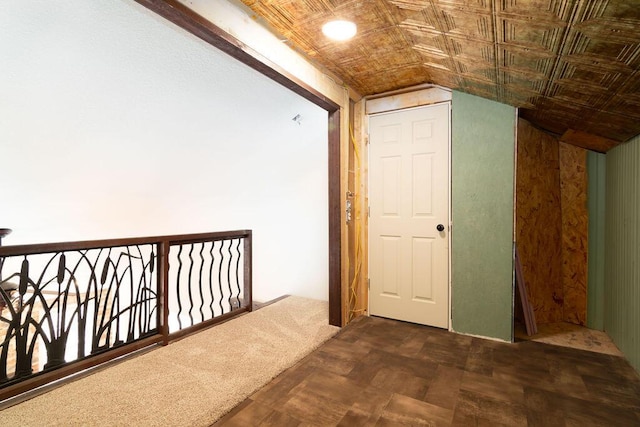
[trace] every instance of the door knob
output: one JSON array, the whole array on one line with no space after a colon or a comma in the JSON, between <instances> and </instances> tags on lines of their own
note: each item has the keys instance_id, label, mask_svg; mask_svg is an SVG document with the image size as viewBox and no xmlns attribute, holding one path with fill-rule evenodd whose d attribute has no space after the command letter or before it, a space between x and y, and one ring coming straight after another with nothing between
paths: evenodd
<instances>
[{"instance_id":1,"label":"door knob","mask_svg":"<svg viewBox=\"0 0 640 427\"><path fill-rule=\"evenodd\" d=\"M445 231L444 230L445 228L443 224L438 224L437 227L436 227L439 232Z\"/></svg>"}]
</instances>

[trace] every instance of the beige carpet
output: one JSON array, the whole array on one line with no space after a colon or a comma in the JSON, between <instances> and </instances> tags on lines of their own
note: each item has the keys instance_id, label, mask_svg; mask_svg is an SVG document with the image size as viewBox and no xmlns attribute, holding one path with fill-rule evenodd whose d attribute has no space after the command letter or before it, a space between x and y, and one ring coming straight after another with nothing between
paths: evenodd
<instances>
[{"instance_id":1,"label":"beige carpet","mask_svg":"<svg viewBox=\"0 0 640 427\"><path fill-rule=\"evenodd\" d=\"M23 426L132 426L208 426L284 370L293 365L337 332L339 328L328 326L328 303L297 297L288 297L273 304L169 345L128 360L0 412L0 425Z\"/></svg>"}]
</instances>

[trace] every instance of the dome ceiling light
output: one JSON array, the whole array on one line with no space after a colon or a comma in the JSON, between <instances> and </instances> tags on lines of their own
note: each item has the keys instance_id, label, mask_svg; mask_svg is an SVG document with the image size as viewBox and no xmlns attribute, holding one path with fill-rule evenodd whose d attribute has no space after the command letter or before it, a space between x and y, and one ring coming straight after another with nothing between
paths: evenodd
<instances>
[{"instance_id":1,"label":"dome ceiling light","mask_svg":"<svg viewBox=\"0 0 640 427\"><path fill-rule=\"evenodd\" d=\"M350 21L342 20L333 20L335 21L330 21L323 25L322 32L329 38L338 41L343 41L348 40L355 36L357 29L356 24Z\"/></svg>"}]
</instances>

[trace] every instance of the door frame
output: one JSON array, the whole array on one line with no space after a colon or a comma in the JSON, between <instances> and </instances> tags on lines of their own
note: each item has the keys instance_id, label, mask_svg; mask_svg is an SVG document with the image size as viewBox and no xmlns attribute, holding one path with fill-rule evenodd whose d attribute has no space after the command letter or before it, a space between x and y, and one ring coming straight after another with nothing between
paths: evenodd
<instances>
[{"instance_id":1,"label":"door frame","mask_svg":"<svg viewBox=\"0 0 640 427\"><path fill-rule=\"evenodd\" d=\"M363 132L366 137L362 139L366 143L367 161L366 168L367 172L364 180L366 184L367 204L370 196L369 167L369 116L391 112L397 112L410 109L445 103L449 103L449 118L447 150L448 160L448 185L447 192L448 214L447 222L449 231L447 236L448 242L448 285L448 312L447 319L448 325L447 330L452 331L452 267L451 263L452 245L452 193L451 189L452 179L452 145L451 141L452 127L451 113L452 109L452 91L436 85L429 85L428 87L415 90L394 92L368 97L364 100L363 111L364 118L363 123ZM365 230L366 250L365 265L366 277L369 277L369 223L367 219ZM367 313L369 313L369 295L367 291Z\"/></svg>"}]
</instances>

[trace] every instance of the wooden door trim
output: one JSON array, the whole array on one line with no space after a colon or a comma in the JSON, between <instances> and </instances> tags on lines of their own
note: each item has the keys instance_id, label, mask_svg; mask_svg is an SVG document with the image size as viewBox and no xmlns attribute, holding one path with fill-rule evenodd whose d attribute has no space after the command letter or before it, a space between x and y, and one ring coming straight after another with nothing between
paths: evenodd
<instances>
[{"instance_id":1,"label":"wooden door trim","mask_svg":"<svg viewBox=\"0 0 640 427\"><path fill-rule=\"evenodd\" d=\"M328 112L328 153L329 169L328 182L329 206L328 213L329 233L328 237L329 255L329 324L342 327L342 306L341 299L342 291L341 276L342 272L341 245L342 226L341 213L341 168L340 141L341 130L340 121L340 106L329 98L296 77L277 64L269 60L225 31L176 0L134 0L138 3L253 69L277 82Z\"/></svg>"}]
</instances>

